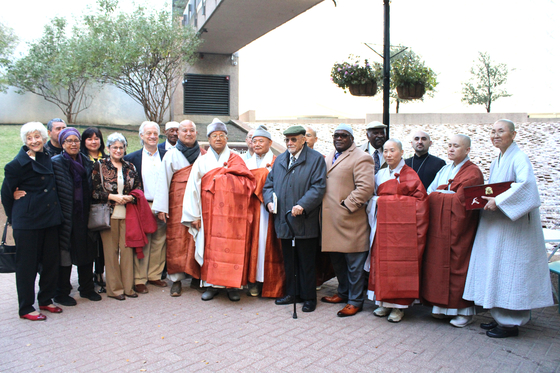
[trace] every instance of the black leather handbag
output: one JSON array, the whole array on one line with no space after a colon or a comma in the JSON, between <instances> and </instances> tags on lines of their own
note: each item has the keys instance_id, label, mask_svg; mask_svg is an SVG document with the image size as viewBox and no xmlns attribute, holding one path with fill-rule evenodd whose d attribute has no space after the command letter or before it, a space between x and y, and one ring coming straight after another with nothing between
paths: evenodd
<instances>
[{"instance_id":1,"label":"black leather handbag","mask_svg":"<svg viewBox=\"0 0 560 373\"><path fill-rule=\"evenodd\" d=\"M0 249L0 273L14 273L16 269L16 245L10 245L6 244L6 237L7 233L8 223L6 223L4 229L1 242Z\"/></svg>"}]
</instances>

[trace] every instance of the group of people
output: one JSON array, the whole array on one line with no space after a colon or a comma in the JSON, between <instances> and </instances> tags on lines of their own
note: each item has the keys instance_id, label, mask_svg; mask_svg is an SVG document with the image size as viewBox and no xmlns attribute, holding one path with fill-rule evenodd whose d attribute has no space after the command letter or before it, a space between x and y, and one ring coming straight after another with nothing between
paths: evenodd
<instances>
[{"instance_id":1,"label":"group of people","mask_svg":"<svg viewBox=\"0 0 560 373\"><path fill-rule=\"evenodd\" d=\"M95 301L102 299L94 289L94 282L113 299L124 300L149 291L147 285L167 287L166 276L171 282L170 296L176 297L182 294L182 280L191 278L190 286L201 291L204 302L224 291L232 302L240 300L240 290L247 286L249 295L274 298L277 305L303 303L302 312L313 312L317 305L317 287L334 272L338 280L337 293L320 298L322 302L345 304L336 315L349 318L362 310L366 296L378 305L373 314L394 323L402 321L405 309L415 303L430 305L435 318L449 318L452 326L463 327L472 323L476 304L490 310L495 321L481 325L490 337L500 338L519 335L517 327L529 321L531 309L553 305L539 211L540 201L532 166L515 142L515 125L507 119L494 123L490 140L501 152L491 167L488 183L513 182L508 190L496 197L483 197L487 202L483 210L466 210L464 188L485 183L480 169L468 159L472 141L467 135L457 134L448 139L448 163L430 154L430 135L420 130L412 135L413 158L403 159L403 145L398 139L386 139L386 125L376 121L366 125L367 142L357 147L352 127L341 123L332 134L334 150L325 156L312 149L318 136L311 127L293 126L283 132L287 150L276 157L272 150L272 136L263 125L247 133L248 152L240 155L228 147L228 125L216 119L206 127L207 151L197 142L197 126L190 120L165 124L166 140L158 145L160 125L145 121L138 129L142 148L126 156L127 140L120 132L107 137L107 157L101 131L90 127L81 134L57 118L45 126L36 122L26 123L20 131L24 145L14 160L6 165L1 199L17 240L16 273L20 318L43 321L47 317L33 308L35 275L40 272L38 301L40 310L58 314L63 310L52 302L72 307L70 278L72 263L78 267L79 296ZM88 214L92 204L107 204L110 208L110 228L94 232L88 229Z\"/></svg>"}]
</instances>

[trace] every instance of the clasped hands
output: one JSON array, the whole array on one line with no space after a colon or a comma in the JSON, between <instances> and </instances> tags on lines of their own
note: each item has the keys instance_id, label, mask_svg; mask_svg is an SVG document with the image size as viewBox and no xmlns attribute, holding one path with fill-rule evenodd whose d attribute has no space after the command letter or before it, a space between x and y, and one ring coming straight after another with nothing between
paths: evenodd
<instances>
[{"instance_id":1,"label":"clasped hands","mask_svg":"<svg viewBox=\"0 0 560 373\"><path fill-rule=\"evenodd\" d=\"M125 205L125 204L133 201L134 199L134 197L129 195L115 194L109 194L108 199L113 201L118 205Z\"/></svg>"}]
</instances>

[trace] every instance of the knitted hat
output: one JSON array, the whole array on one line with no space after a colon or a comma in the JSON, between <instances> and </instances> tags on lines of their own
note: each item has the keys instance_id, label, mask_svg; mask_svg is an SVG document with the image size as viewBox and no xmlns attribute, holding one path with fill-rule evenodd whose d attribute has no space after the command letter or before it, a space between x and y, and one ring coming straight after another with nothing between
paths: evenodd
<instances>
[{"instance_id":1,"label":"knitted hat","mask_svg":"<svg viewBox=\"0 0 560 373\"><path fill-rule=\"evenodd\" d=\"M207 127L207 137L209 137L213 132L218 131L222 131L228 134L228 131L226 125L221 121L217 118L214 118L212 122Z\"/></svg>"},{"instance_id":2,"label":"knitted hat","mask_svg":"<svg viewBox=\"0 0 560 373\"><path fill-rule=\"evenodd\" d=\"M267 129L268 128L263 125L259 125L253 134L253 138L258 137L265 137L271 140L272 140L271 135L267 130Z\"/></svg>"},{"instance_id":3,"label":"knitted hat","mask_svg":"<svg viewBox=\"0 0 560 373\"><path fill-rule=\"evenodd\" d=\"M342 130L347 131L350 135L354 136L353 130L352 130L351 126L347 124L341 123L335 129L335 133L338 130Z\"/></svg>"},{"instance_id":4,"label":"knitted hat","mask_svg":"<svg viewBox=\"0 0 560 373\"><path fill-rule=\"evenodd\" d=\"M167 122L165 126L165 131L166 131L171 128L179 128L179 123L175 121L169 121L171 122Z\"/></svg>"}]
</instances>

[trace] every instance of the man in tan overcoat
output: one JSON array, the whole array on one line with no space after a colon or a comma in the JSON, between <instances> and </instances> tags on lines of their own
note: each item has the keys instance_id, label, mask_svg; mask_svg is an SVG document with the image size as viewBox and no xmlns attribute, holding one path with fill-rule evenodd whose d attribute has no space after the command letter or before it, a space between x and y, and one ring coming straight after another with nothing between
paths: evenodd
<instances>
[{"instance_id":1,"label":"man in tan overcoat","mask_svg":"<svg viewBox=\"0 0 560 373\"><path fill-rule=\"evenodd\" d=\"M332 303L347 303L345 307L336 314L340 317L352 316L361 311L363 304L364 274L363 267L368 255L370 230L366 210L367 203L374 193L374 163L372 157L358 148L354 143L353 130L349 125L341 124L335 130L333 136L333 142L335 149L325 158L327 169L326 192L323 199L322 224L322 251L330 253L332 263L339 282L337 294L322 298L321 302Z\"/></svg>"}]
</instances>

